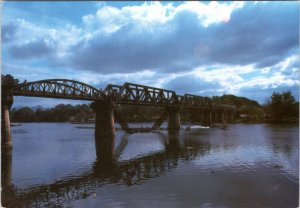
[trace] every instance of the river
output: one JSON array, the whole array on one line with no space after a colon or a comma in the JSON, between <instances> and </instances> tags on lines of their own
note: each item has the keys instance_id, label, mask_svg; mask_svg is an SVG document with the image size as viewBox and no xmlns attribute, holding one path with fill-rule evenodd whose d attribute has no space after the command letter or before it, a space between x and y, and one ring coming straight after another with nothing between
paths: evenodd
<instances>
[{"instance_id":1,"label":"river","mask_svg":"<svg viewBox=\"0 0 300 208\"><path fill-rule=\"evenodd\" d=\"M239 124L229 125L227 129L192 127L190 131L185 131L183 126L182 131L169 134L166 130L148 133L127 134L120 130L116 131L116 147L119 151L117 161L109 164L97 161L94 142L94 132L93 125L85 124L51 123L25 123L12 127L13 147L12 153L1 157L4 162L2 166L2 204L11 207L173 207L297 207L299 195L299 126L283 126L263 124ZM132 124L139 127L142 124Z\"/></svg>"}]
</instances>

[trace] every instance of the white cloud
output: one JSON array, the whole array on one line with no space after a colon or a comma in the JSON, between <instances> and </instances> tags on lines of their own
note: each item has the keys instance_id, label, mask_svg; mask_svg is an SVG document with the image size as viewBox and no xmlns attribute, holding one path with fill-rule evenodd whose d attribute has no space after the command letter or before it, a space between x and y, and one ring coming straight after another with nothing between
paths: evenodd
<instances>
[{"instance_id":1,"label":"white cloud","mask_svg":"<svg viewBox=\"0 0 300 208\"><path fill-rule=\"evenodd\" d=\"M193 13L197 15L199 21L203 26L207 27L212 24L222 22L227 23L230 19L231 13L235 10L243 7L244 3L242 2L234 2L229 4L214 2L207 4L199 2L186 2L174 7L172 3L163 4L159 2L146 2L139 6L127 6L120 8L104 5L99 8L95 14L90 14L83 17L82 20L85 27L89 30L97 30L106 33L113 33L117 31L121 28L129 24L134 24L136 27L148 30L152 27L159 27L172 20L180 13L185 12Z\"/></svg>"},{"instance_id":2,"label":"white cloud","mask_svg":"<svg viewBox=\"0 0 300 208\"><path fill-rule=\"evenodd\" d=\"M221 3L217 2L204 3L200 2L186 2L175 6L171 3L146 2L138 6L113 7L104 4L98 5L97 11L84 16L79 24L51 25L35 24L25 19L19 18L12 22L4 22L7 24L14 23L5 34L7 41L3 45L5 66L5 71L11 69L17 76L26 77L30 71L35 79L41 79L60 76L66 78L70 78L103 87L109 83L121 84L126 81L158 87L163 87L174 80L188 81L181 77L190 77L194 84L198 81L211 85L210 89L203 89L203 84L193 91L199 93L228 93L237 94L242 89L248 88L263 89L276 88L282 85L288 87L299 86L299 65L298 56L290 50L299 45L294 41L298 31L292 18L296 13L294 7L289 4L255 4L240 2ZM20 57L27 51L38 45L44 46L45 55L41 56L42 50L31 50L31 54ZM13 66L8 63L19 64L23 67ZM261 13L266 5L270 9ZM285 12L287 8L290 12Z\"/></svg>"},{"instance_id":3,"label":"white cloud","mask_svg":"<svg viewBox=\"0 0 300 208\"><path fill-rule=\"evenodd\" d=\"M243 7L244 6L244 2L233 2L229 4L220 3L215 1L210 2L209 4L205 4L200 2L195 1L191 1L183 4L179 6L175 9L175 13L183 11L189 11L195 13L203 26L207 27L212 24L222 22L226 23L230 21L231 13L235 10Z\"/></svg>"}]
</instances>

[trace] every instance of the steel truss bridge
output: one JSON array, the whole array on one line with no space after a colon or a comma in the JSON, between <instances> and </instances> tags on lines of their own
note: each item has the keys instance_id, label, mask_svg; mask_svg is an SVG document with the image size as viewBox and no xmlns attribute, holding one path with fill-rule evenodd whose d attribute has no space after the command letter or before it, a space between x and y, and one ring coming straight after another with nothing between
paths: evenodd
<instances>
[{"instance_id":1,"label":"steel truss bridge","mask_svg":"<svg viewBox=\"0 0 300 208\"><path fill-rule=\"evenodd\" d=\"M202 109L220 109L235 110L235 106L224 105L215 101L214 99L207 97L188 94L181 95L177 95L175 91L163 89L142 85L130 83L127 82L121 85L108 84L105 89L98 89L82 82L66 79L49 79L30 82L26 82L19 84L18 81L9 75L3 76L2 74L2 92L15 96L27 96L34 97L55 98L93 101L112 100L114 104L139 105L157 106L164 107L169 107L173 106L182 107Z\"/></svg>"}]
</instances>

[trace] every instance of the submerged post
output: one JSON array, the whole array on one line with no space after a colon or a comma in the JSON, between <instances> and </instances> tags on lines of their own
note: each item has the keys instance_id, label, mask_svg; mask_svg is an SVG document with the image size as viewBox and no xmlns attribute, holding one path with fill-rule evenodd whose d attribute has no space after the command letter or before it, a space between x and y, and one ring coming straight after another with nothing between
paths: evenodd
<instances>
[{"instance_id":1,"label":"submerged post","mask_svg":"<svg viewBox=\"0 0 300 208\"><path fill-rule=\"evenodd\" d=\"M168 129L171 130L176 130L180 129L180 118L179 113L180 107L169 107L168 109L167 107L168 117Z\"/></svg>"},{"instance_id":2,"label":"submerged post","mask_svg":"<svg viewBox=\"0 0 300 208\"><path fill-rule=\"evenodd\" d=\"M114 147L115 145L115 130L114 121L113 102L110 100L104 100L102 101L96 101L91 104L92 109L94 110L96 114L95 129L95 143L97 159L103 160L108 160L113 159L115 151Z\"/></svg>"}]
</instances>

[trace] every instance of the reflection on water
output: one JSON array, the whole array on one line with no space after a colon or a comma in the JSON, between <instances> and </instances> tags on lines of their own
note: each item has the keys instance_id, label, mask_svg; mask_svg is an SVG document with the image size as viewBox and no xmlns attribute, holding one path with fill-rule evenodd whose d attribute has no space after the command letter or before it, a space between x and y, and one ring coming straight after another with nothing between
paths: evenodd
<instances>
[{"instance_id":1,"label":"reflection on water","mask_svg":"<svg viewBox=\"0 0 300 208\"><path fill-rule=\"evenodd\" d=\"M8 207L68 207L167 207L288 207L297 207L298 201L298 172L299 154L298 127L283 127L264 125L232 125L227 130L215 129L193 129L188 132L184 131L176 132L159 131L151 133L128 135L121 131L116 131L116 160L108 162L96 157L93 136L93 129L89 128L80 129L70 124L24 124L13 128L13 154L1 155L7 163L2 163L2 186L4 190L2 202Z\"/></svg>"}]
</instances>

